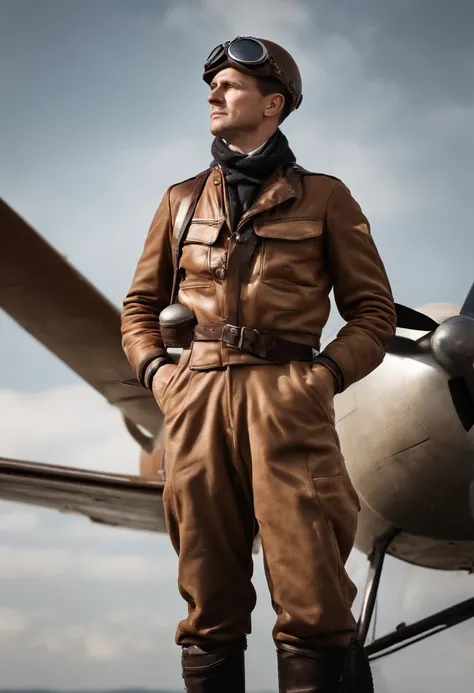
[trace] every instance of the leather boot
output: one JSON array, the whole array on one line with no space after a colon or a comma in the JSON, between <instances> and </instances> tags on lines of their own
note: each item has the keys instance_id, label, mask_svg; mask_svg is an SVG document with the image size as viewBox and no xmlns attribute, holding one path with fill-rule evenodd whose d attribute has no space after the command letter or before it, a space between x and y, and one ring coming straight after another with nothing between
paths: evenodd
<instances>
[{"instance_id":1,"label":"leather boot","mask_svg":"<svg viewBox=\"0 0 474 693\"><path fill-rule=\"evenodd\" d=\"M364 647L355 640L353 640L347 649L341 681L340 687L337 693L374 693L374 687L371 669L369 659Z\"/></svg>"},{"instance_id":2,"label":"leather boot","mask_svg":"<svg viewBox=\"0 0 474 693\"><path fill-rule=\"evenodd\" d=\"M279 686L279 693L374 693L374 689L369 660L364 648L354 640L348 648L330 647L323 647L309 650L286 644L278 643L277 647Z\"/></svg>"},{"instance_id":3,"label":"leather boot","mask_svg":"<svg viewBox=\"0 0 474 693\"><path fill-rule=\"evenodd\" d=\"M278 642L277 646L279 693L340 693L340 686L346 655L346 648L334 647L321 647L317 649L306 649ZM362 689L359 693L365 693Z\"/></svg>"},{"instance_id":4,"label":"leather boot","mask_svg":"<svg viewBox=\"0 0 474 693\"><path fill-rule=\"evenodd\" d=\"M186 691L190 693L245 693L245 672L244 651L246 646L239 642L220 647L216 649L208 650L194 645L182 648L182 668Z\"/></svg>"}]
</instances>

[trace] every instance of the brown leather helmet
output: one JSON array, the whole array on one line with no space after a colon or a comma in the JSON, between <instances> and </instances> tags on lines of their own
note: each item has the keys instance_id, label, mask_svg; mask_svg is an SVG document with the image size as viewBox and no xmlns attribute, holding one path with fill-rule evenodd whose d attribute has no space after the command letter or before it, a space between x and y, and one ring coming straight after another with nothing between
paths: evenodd
<instances>
[{"instance_id":1,"label":"brown leather helmet","mask_svg":"<svg viewBox=\"0 0 474 693\"><path fill-rule=\"evenodd\" d=\"M228 66L257 77L272 77L283 85L288 99L292 106L291 110L296 110L302 102L302 80L298 66L290 54L281 46L269 40L247 36L240 36L230 41L218 45L211 52L204 65L203 80L210 84L217 73Z\"/></svg>"}]
</instances>

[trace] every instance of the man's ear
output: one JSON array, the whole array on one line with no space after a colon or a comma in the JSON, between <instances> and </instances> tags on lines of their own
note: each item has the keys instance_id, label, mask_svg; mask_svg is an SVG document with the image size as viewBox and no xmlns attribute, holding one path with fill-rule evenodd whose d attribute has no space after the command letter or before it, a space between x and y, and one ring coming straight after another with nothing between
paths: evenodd
<instances>
[{"instance_id":1,"label":"man's ear","mask_svg":"<svg viewBox=\"0 0 474 693\"><path fill-rule=\"evenodd\" d=\"M285 97L279 93L271 94L269 100L264 112L266 116L270 117L278 115L283 111L285 104Z\"/></svg>"}]
</instances>

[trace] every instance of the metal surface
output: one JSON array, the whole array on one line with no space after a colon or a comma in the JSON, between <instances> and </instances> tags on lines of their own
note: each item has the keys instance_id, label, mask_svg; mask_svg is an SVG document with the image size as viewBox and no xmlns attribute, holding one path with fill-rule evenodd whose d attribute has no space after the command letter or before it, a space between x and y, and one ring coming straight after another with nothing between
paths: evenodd
<instances>
[{"instance_id":1,"label":"metal surface","mask_svg":"<svg viewBox=\"0 0 474 693\"><path fill-rule=\"evenodd\" d=\"M397 326L418 331L428 330L426 334L420 339L397 335L389 342L388 353L408 357L428 353L451 378L448 383L452 400L458 416L466 431L474 426L474 283L460 310L438 322L418 311L396 304L397 316Z\"/></svg>"},{"instance_id":2,"label":"metal surface","mask_svg":"<svg viewBox=\"0 0 474 693\"><path fill-rule=\"evenodd\" d=\"M470 572L474 563L474 541L458 541L434 539L420 535L414 535L401 531L393 541L387 553L395 557L414 565L443 570L465 570ZM356 547L366 554L370 554L374 542L381 533L392 526L373 511L361 497L361 508L356 538Z\"/></svg>"},{"instance_id":3,"label":"metal surface","mask_svg":"<svg viewBox=\"0 0 474 693\"><path fill-rule=\"evenodd\" d=\"M362 508L355 546L368 553L379 535L391 527L400 527L402 531L389 548L389 554L420 565L448 569L471 569L474 565L474 522L469 503L469 489L474 476L474 428L466 432L456 412L448 386L449 376L427 351L408 358L388 353L382 365L361 381L336 398L335 406L338 432L349 473L361 499ZM459 309L451 306L435 305L419 309L439 322L458 313ZM400 330L399 334L406 337L406 331Z\"/></svg>"},{"instance_id":4,"label":"metal surface","mask_svg":"<svg viewBox=\"0 0 474 693\"><path fill-rule=\"evenodd\" d=\"M59 510L63 512L85 515L93 521L118 527L159 532L166 532L162 503L163 481L145 480L136 476L116 475L58 466L0 458L0 497L5 500L35 505Z\"/></svg>"},{"instance_id":5,"label":"metal surface","mask_svg":"<svg viewBox=\"0 0 474 693\"><path fill-rule=\"evenodd\" d=\"M409 625L402 623L392 632L373 641L364 647L371 661L395 652L414 643L450 628L474 617L474 597Z\"/></svg>"},{"instance_id":6,"label":"metal surface","mask_svg":"<svg viewBox=\"0 0 474 693\"><path fill-rule=\"evenodd\" d=\"M357 640L360 645L364 645L366 641L375 606L381 574L387 549L392 541L399 532L397 528L391 528L375 541L374 547L369 557L370 564L361 613L357 626L356 634Z\"/></svg>"}]
</instances>

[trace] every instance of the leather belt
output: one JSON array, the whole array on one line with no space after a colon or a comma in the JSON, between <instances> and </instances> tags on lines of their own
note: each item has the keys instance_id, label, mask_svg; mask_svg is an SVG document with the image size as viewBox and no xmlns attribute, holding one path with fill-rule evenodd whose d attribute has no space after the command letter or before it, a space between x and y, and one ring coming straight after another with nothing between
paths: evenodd
<instances>
[{"instance_id":1,"label":"leather belt","mask_svg":"<svg viewBox=\"0 0 474 693\"><path fill-rule=\"evenodd\" d=\"M309 346L282 339L271 333L243 326L236 326L228 324L222 325L213 325L197 324L194 329L194 340L199 341L220 341L230 346L259 357L278 363L287 362L292 360L313 361L313 349Z\"/></svg>"}]
</instances>

